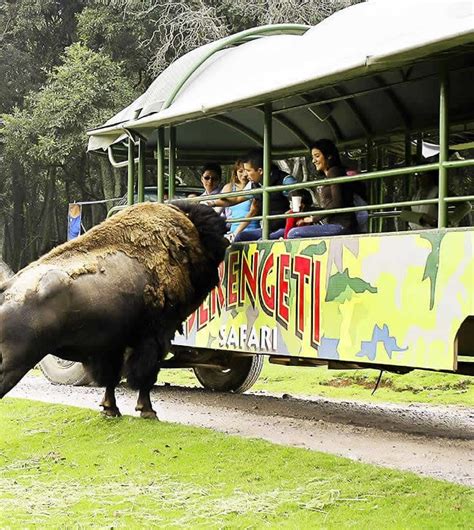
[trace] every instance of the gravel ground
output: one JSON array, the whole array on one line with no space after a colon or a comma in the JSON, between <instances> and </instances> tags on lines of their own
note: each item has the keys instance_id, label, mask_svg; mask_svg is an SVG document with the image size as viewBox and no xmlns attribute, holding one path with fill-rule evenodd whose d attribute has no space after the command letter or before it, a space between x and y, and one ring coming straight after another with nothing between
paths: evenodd
<instances>
[{"instance_id":1,"label":"gravel ground","mask_svg":"<svg viewBox=\"0 0 474 530\"><path fill-rule=\"evenodd\" d=\"M411 472L474 487L474 410L460 407L437 407L425 405L372 404L323 398L296 399L286 395L279 397L261 394L234 395L208 392L204 390L164 386L156 386L152 398L160 419L164 421L210 428L226 433L247 437L264 439L274 443L311 449L338 455L358 461ZM91 387L74 387L53 385L42 377L28 375L7 395L53 403L59 403L98 410L103 390ZM134 409L137 394L122 386L117 389L118 406L124 414L137 415Z\"/></svg>"}]
</instances>

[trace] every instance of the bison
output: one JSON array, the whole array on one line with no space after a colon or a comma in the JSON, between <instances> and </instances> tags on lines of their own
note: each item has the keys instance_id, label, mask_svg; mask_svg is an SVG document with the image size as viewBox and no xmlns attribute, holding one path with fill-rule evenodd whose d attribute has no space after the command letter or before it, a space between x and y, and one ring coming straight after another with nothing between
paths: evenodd
<instances>
[{"instance_id":1,"label":"bison","mask_svg":"<svg viewBox=\"0 0 474 530\"><path fill-rule=\"evenodd\" d=\"M142 417L157 418L150 399L150 391L156 381L162 360L169 350L171 340L183 322L202 302L211 289L218 284L218 265L223 261L228 243L224 236L226 229L225 222L209 206L177 200L171 205L144 203L127 208L94 228L79 238L59 246L0 285L0 398L16 385L26 373L48 354L53 354L63 359L82 362L92 378L106 390L101 406L107 416L121 416L115 398L115 389L122 376L126 377L130 386L139 391L136 408Z\"/></svg>"}]
</instances>

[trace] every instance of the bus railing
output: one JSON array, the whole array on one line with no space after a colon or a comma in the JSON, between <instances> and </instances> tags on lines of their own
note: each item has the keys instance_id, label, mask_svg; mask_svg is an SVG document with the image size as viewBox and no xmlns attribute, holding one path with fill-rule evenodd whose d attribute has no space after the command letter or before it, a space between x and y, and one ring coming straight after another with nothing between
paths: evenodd
<instances>
[{"instance_id":1,"label":"bus railing","mask_svg":"<svg viewBox=\"0 0 474 530\"><path fill-rule=\"evenodd\" d=\"M378 180L388 177L408 176L417 173L438 170L442 167L448 169L470 167L474 166L474 159L450 161L372 171L355 175L326 178L294 183L289 185L263 186L257 188L210 195L204 195L187 199L194 202L210 202L220 199L239 197L247 197L252 198L257 195L283 191L287 192L300 189L310 189L323 185L340 184ZM322 209L300 212L253 216L251 220L264 222L275 220L313 216L330 215L340 213L354 213L364 211L373 212L372 217L383 217L383 210L398 208L400 209L429 204L439 204L442 199L446 204L465 201L474 202L474 194L462 196L414 200L367 204L358 206L328 209ZM126 204L110 208L108 217L125 208ZM239 223L250 220L248 218L227 219L230 224Z\"/></svg>"},{"instance_id":2,"label":"bus railing","mask_svg":"<svg viewBox=\"0 0 474 530\"><path fill-rule=\"evenodd\" d=\"M441 163L435 163L367 172L354 175L319 179L291 184L266 187L262 186L254 189L196 197L188 200L200 202L207 202L226 198L261 195L265 191L269 193L283 191L290 191L304 188L309 189L324 185L339 184L368 181L388 177L406 176L416 173L439 170L440 166L450 169L474 166L474 160L468 159L457 161L448 161ZM431 204L438 204L442 199L446 204L465 201L470 202L474 201L474 194L461 196L429 199L412 200L384 203L366 204L361 206L327 209L320 209L295 213L288 213L251 217L256 221L273 220L314 216L328 215L340 213L350 213L398 208L403 208ZM229 223L238 223L249 220L249 218L228 219Z\"/></svg>"}]
</instances>

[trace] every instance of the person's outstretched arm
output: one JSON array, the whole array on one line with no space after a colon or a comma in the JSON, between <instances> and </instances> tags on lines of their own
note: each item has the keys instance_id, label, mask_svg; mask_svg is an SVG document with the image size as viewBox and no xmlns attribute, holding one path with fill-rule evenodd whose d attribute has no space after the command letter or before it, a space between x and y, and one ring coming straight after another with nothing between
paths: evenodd
<instances>
[{"instance_id":1,"label":"person's outstretched arm","mask_svg":"<svg viewBox=\"0 0 474 530\"><path fill-rule=\"evenodd\" d=\"M252 202L250 209L247 215L245 216L250 220L246 221L242 221L239 225L234 233L234 237L239 233L246 229L249 224L252 220L252 217L254 217L258 215L259 209L258 201L254 199Z\"/></svg>"}]
</instances>

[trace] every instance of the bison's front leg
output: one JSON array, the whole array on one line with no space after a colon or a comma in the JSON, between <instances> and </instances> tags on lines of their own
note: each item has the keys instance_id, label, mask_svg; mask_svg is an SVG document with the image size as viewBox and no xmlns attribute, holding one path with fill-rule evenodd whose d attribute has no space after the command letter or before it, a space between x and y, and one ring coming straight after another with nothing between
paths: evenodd
<instances>
[{"instance_id":1,"label":"bison's front leg","mask_svg":"<svg viewBox=\"0 0 474 530\"><path fill-rule=\"evenodd\" d=\"M135 410L140 412L140 416L143 418L152 419L158 419L156 412L152 407L150 396L150 390L146 390L140 389L136 406Z\"/></svg>"},{"instance_id":2,"label":"bison's front leg","mask_svg":"<svg viewBox=\"0 0 474 530\"><path fill-rule=\"evenodd\" d=\"M105 392L102 402L100 404L101 407L103 407L103 414L109 417L120 417L121 415L116 403L115 394L115 386L107 386Z\"/></svg>"}]
</instances>

